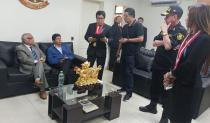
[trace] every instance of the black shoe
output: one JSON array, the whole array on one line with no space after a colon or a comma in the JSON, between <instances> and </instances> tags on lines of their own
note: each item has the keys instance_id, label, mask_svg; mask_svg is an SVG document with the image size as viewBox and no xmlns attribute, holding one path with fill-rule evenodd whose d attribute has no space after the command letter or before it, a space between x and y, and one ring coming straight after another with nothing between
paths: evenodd
<instances>
[{"instance_id":1,"label":"black shoe","mask_svg":"<svg viewBox=\"0 0 210 123\"><path fill-rule=\"evenodd\" d=\"M117 90L118 93L125 92L125 89L123 88Z\"/></svg>"},{"instance_id":2,"label":"black shoe","mask_svg":"<svg viewBox=\"0 0 210 123\"><path fill-rule=\"evenodd\" d=\"M160 118L162 119L158 122L161 123L168 123L168 118Z\"/></svg>"},{"instance_id":3,"label":"black shoe","mask_svg":"<svg viewBox=\"0 0 210 123\"><path fill-rule=\"evenodd\" d=\"M146 112L156 114L157 113L157 109L156 106L152 106L151 104L148 105L143 107L139 107L139 110L143 112Z\"/></svg>"},{"instance_id":4,"label":"black shoe","mask_svg":"<svg viewBox=\"0 0 210 123\"><path fill-rule=\"evenodd\" d=\"M123 101L125 101L129 100L132 96L132 94L126 94L123 99Z\"/></svg>"}]
</instances>

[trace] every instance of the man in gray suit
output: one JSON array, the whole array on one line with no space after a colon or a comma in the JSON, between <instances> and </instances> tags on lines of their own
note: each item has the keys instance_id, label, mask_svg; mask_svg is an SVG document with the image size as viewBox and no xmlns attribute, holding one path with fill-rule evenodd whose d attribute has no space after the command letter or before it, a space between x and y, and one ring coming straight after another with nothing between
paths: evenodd
<instances>
[{"instance_id":1,"label":"man in gray suit","mask_svg":"<svg viewBox=\"0 0 210 123\"><path fill-rule=\"evenodd\" d=\"M32 35L29 33L24 33L21 38L22 40L22 44L16 47L17 56L19 61L20 61L20 65L19 68L20 72L27 74L33 74L35 81L35 85L40 88L40 98L42 99L46 99L47 97L47 95L45 91L45 87L48 86L44 71L44 64L46 56L44 54L39 48L37 44L34 43L34 39Z\"/></svg>"}]
</instances>

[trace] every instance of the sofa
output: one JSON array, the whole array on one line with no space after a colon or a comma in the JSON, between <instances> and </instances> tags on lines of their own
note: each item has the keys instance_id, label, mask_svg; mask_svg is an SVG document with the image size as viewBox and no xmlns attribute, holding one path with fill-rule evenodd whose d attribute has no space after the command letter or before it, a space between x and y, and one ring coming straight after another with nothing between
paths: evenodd
<instances>
[{"instance_id":1,"label":"sofa","mask_svg":"<svg viewBox=\"0 0 210 123\"><path fill-rule=\"evenodd\" d=\"M151 68L152 62L154 58L155 52L154 50L149 50L144 48L140 48L140 49L136 56L135 61L135 67L133 71L134 77L134 87L133 91L138 94L144 97L149 98L150 98L150 93L151 79L152 75ZM204 111L210 107L210 75L202 77L203 83L203 84L202 88L196 88L194 92L195 93L193 98L194 102L194 119L201 115ZM119 86L122 86L123 82L123 80L121 74L121 67L120 63L116 63L114 69L112 83Z\"/></svg>"},{"instance_id":2,"label":"sofa","mask_svg":"<svg viewBox=\"0 0 210 123\"><path fill-rule=\"evenodd\" d=\"M2 98L26 94L39 91L39 89L34 86L33 83L34 82L33 75L28 75L21 73L18 69L19 63L16 56L15 47L20 44L22 43L20 42L19 42L0 41L0 99ZM53 87L57 86L57 82L58 78L57 78L59 71L56 69L50 67L50 69L49 70L45 72L49 85L49 87ZM73 66L80 66L86 59L80 56L76 55L75 54L75 58L73 61ZM53 43L47 42L41 42L43 43L38 43L39 46L42 51L47 55L47 51L48 47ZM73 43L71 42L65 42L70 48L73 52ZM76 74L71 77L74 77L73 81L75 81L77 77ZM72 83L74 82L69 82Z\"/></svg>"},{"instance_id":3,"label":"sofa","mask_svg":"<svg viewBox=\"0 0 210 123\"><path fill-rule=\"evenodd\" d=\"M149 98L150 96L149 91L151 84L152 73L151 70L151 66L154 58L155 52L154 50L149 50L142 47L136 55L135 60L135 67L133 71L134 77L134 87L133 91L138 94L144 97ZM116 63L114 67L114 69L112 83L118 85L118 86L122 86L123 84L123 79L121 75L121 65L120 63Z\"/></svg>"}]
</instances>

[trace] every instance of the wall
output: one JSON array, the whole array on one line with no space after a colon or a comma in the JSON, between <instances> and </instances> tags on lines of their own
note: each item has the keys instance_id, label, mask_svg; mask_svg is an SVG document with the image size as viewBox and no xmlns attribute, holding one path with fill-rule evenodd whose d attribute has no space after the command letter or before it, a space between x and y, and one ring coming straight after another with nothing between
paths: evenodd
<instances>
[{"instance_id":1,"label":"wall","mask_svg":"<svg viewBox=\"0 0 210 123\"><path fill-rule=\"evenodd\" d=\"M144 19L144 25L148 28L148 32L147 34L148 36L147 41L148 39L146 47L149 49L155 48L152 45L153 39L160 31L160 24L162 23L163 19L164 18L160 16L160 13L164 11L168 8L168 5L155 5L157 6L151 5L149 0L105 0L104 7L105 12L106 10L107 15L113 15L114 13L114 6L117 5L123 5L126 7L131 7L135 9L136 13L136 18L140 17L141 15ZM180 1L179 5L183 8L184 12L182 19L181 17L181 22L184 26L185 24L185 20L184 22L187 13L187 9L188 5L190 5L196 2L195 0L178 0ZM106 22L112 24L113 22L113 16L108 16Z\"/></svg>"},{"instance_id":2,"label":"wall","mask_svg":"<svg viewBox=\"0 0 210 123\"><path fill-rule=\"evenodd\" d=\"M19 0L4 0L6 1L1 0L0 5L0 13L1 17L0 22L0 40L11 41L20 41L20 37L23 33L28 32L32 33L37 41L51 41L51 37L53 33L59 32L62 35L63 41L70 41L72 36L76 37L75 38L75 47L77 47L77 42L76 42L79 38L79 34L80 28L79 28L81 8L81 4L82 0L49 0L50 5L43 9L39 10L32 10L28 8L27 8L20 3Z\"/></svg>"},{"instance_id":3,"label":"wall","mask_svg":"<svg viewBox=\"0 0 210 123\"><path fill-rule=\"evenodd\" d=\"M37 41L51 41L51 35L56 32L59 32L62 36L63 41L71 41L71 36L75 36L74 45L75 52L85 56L85 49L88 44L83 42L85 42L84 37L84 30L86 30L87 24L86 27L83 23L85 20L82 19L85 14L85 10L82 9L83 1L97 1L99 4L99 8L105 10L107 15L106 19L106 23L112 25L114 16L114 8L117 4L126 6L127 7L133 7L136 11L136 17L142 16L146 19L144 24L148 29L148 42L146 47L150 49L153 48L152 43L153 37L159 33L160 29L160 25L162 21L162 17L160 15L161 12L165 10L168 6L151 6L149 0L49 0L50 5L43 9L39 10L32 10L27 8L20 3L19 0L6 0L0 2L0 13L1 17L0 24L0 40L11 41L20 41L20 37L23 33L27 32L31 32L34 36ZM185 10L183 18L181 20L184 25L184 17L186 16L187 6L195 2L194 0L181 0L181 5ZM89 16L88 21L95 21L95 12ZM88 16L86 14L86 19ZM91 8L91 5L88 7Z\"/></svg>"}]
</instances>

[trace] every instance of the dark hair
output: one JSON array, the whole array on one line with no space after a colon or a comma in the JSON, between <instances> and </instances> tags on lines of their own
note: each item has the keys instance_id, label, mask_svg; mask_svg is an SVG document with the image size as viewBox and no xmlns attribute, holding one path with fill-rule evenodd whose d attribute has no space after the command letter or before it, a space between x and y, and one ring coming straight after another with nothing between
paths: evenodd
<instances>
[{"instance_id":1,"label":"dark hair","mask_svg":"<svg viewBox=\"0 0 210 123\"><path fill-rule=\"evenodd\" d=\"M122 17L119 15L114 18L114 22L116 22L119 17Z\"/></svg>"},{"instance_id":2,"label":"dark hair","mask_svg":"<svg viewBox=\"0 0 210 123\"><path fill-rule=\"evenodd\" d=\"M140 19L144 21L144 18L143 17L139 17L138 20Z\"/></svg>"},{"instance_id":3,"label":"dark hair","mask_svg":"<svg viewBox=\"0 0 210 123\"><path fill-rule=\"evenodd\" d=\"M202 3L198 3L197 4L190 6L189 5L188 11L189 9L188 18L187 28L190 29L197 29L193 31L195 31L200 30L209 34L210 34L210 6L206 4ZM189 30L192 31L194 30Z\"/></svg>"},{"instance_id":4,"label":"dark hair","mask_svg":"<svg viewBox=\"0 0 210 123\"><path fill-rule=\"evenodd\" d=\"M61 35L57 33L56 33L52 35L52 41L55 41L56 37L61 37Z\"/></svg>"},{"instance_id":5,"label":"dark hair","mask_svg":"<svg viewBox=\"0 0 210 123\"><path fill-rule=\"evenodd\" d=\"M124 12L127 12L129 16L133 16L131 17L135 18L135 10L132 8L126 8Z\"/></svg>"},{"instance_id":6,"label":"dark hair","mask_svg":"<svg viewBox=\"0 0 210 123\"><path fill-rule=\"evenodd\" d=\"M104 11L97 11L96 14L96 19L97 17L97 16L102 15L105 19L106 15Z\"/></svg>"}]
</instances>

